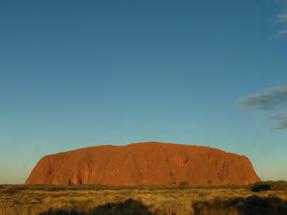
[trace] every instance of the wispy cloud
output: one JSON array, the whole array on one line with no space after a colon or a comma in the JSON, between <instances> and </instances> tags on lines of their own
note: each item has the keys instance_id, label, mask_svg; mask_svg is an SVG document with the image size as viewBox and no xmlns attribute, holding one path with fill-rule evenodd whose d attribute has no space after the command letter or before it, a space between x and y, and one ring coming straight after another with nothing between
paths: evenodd
<instances>
[{"instance_id":1,"label":"wispy cloud","mask_svg":"<svg viewBox=\"0 0 287 215\"><path fill-rule=\"evenodd\" d=\"M287 103L287 84L286 86L282 86L274 88L271 88L247 97L239 101L240 107L241 106L245 108L251 108L255 109L268 110L272 109L281 104L286 103Z\"/></svg>"},{"instance_id":2,"label":"wispy cloud","mask_svg":"<svg viewBox=\"0 0 287 215\"><path fill-rule=\"evenodd\" d=\"M282 27L282 28L286 28L278 31L277 36L281 37L284 36L284 37L287 36L287 26L283 26L284 25L283 24L287 23L287 11L286 11L282 13L277 16L277 22L282 25Z\"/></svg>"},{"instance_id":3,"label":"wispy cloud","mask_svg":"<svg viewBox=\"0 0 287 215\"><path fill-rule=\"evenodd\" d=\"M273 128L278 129L287 129L287 114L285 113L278 113L274 115L269 118L270 120L275 122L275 127Z\"/></svg>"},{"instance_id":4,"label":"wispy cloud","mask_svg":"<svg viewBox=\"0 0 287 215\"><path fill-rule=\"evenodd\" d=\"M283 9L281 13L280 14L276 16L276 22L280 25L280 29L276 34L277 37L286 37L287 35L287 9L286 11L287 1L285 0L280 0L282 1L277 1L277 3L279 3L282 7L283 8L285 8L285 10Z\"/></svg>"},{"instance_id":5,"label":"wispy cloud","mask_svg":"<svg viewBox=\"0 0 287 215\"><path fill-rule=\"evenodd\" d=\"M277 107L286 105L287 107L287 85L283 86L282 86L274 88L270 88L254 94L247 97L239 101L239 105L244 108L248 108L249 109L265 111L267 114L271 114L271 116L267 118L274 123L274 129L287 129L287 112L278 112L278 108Z\"/></svg>"},{"instance_id":6,"label":"wispy cloud","mask_svg":"<svg viewBox=\"0 0 287 215\"><path fill-rule=\"evenodd\" d=\"M281 30L276 34L279 36L287 36L287 30Z\"/></svg>"},{"instance_id":7,"label":"wispy cloud","mask_svg":"<svg viewBox=\"0 0 287 215\"><path fill-rule=\"evenodd\" d=\"M287 21L287 13L285 10L285 12L278 15L277 18L277 22L280 23L286 23Z\"/></svg>"}]
</instances>

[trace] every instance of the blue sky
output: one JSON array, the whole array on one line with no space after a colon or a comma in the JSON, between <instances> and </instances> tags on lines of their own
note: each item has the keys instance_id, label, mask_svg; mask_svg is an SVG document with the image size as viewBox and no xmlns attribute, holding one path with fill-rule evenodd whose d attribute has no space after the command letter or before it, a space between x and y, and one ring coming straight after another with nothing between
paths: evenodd
<instances>
[{"instance_id":1,"label":"blue sky","mask_svg":"<svg viewBox=\"0 0 287 215\"><path fill-rule=\"evenodd\" d=\"M87 146L106 144L122 145L142 141L157 141L206 145L249 156L262 179L287 179L287 147L286 143L287 129L283 128L279 129L270 118L277 114L285 113L284 101L279 109L265 110L255 107L250 110L240 105L244 101L257 96L286 86L287 69L287 1L264 0L260 1L240 0L171 1L167 0L95 1L52 0L48 1L0 1L0 183L23 183L38 159L44 155Z\"/></svg>"}]
</instances>

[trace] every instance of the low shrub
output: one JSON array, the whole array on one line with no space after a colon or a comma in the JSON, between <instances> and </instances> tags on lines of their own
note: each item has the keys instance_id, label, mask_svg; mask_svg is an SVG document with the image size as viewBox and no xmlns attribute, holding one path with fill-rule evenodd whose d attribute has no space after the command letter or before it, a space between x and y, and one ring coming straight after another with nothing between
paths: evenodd
<instances>
[{"instance_id":1,"label":"low shrub","mask_svg":"<svg viewBox=\"0 0 287 215\"><path fill-rule=\"evenodd\" d=\"M180 182L178 186L180 189L184 189L189 187L189 183L185 181L181 181L183 182Z\"/></svg>"},{"instance_id":2,"label":"low shrub","mask_svg":"<svg viewBox=\"0 0 287 215\"><path fill-rule=\"evenodd\" d=\"M251 186L251 191L255 192L266 191L271 190L272 186L271 184L267 183L257 183Z\"/></svg>"},{"instance_id":3,"label":"low shrub","mask_svg":"<svg viewBox=\"0 0 287 215\"><path fill-rule=\"evenodd\" d=\"M88 212L84 213L85 212L79 212L75 210L59 209L51 209L47 211L40 214L41 215L153 215L149 210L147 206L145 206L142 202L131 199L129 199L124 202L116 203L108 203L104 205L96 207Z\"/></svg>"},{"instance_id":4,"label":"low shrub","mask_svg":"<svg viewBox=\"0 0 287 215\"><path fill-rule=\"evenodd\" d=\"M281 190L287 190L287 182L285 181L267 181L263 182L259 182L250 186L250 190L254 192L256 192L272 190L276 191Z\"/></svg>"},{"instance_id":5,"label":"low shrub","mask_svg":"<svg viewBox=\"0 0 287 215\"><path fill-rule=\"evenodd\" d=\"M198 202L193 204L194 214L197 215L219 215L217 214L224 215L287 215L287 202L279 198L275 197L260 197L255 195L245 198L237 198L230 200L225 200L217 199L212 202Z\"/></svg>"}]
</instances>

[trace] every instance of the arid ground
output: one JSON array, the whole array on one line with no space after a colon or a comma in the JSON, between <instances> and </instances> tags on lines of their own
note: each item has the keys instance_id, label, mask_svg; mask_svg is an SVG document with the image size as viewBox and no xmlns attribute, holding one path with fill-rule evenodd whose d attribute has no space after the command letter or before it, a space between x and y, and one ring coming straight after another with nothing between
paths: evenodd
<instances>
[{"instance_id":1,"label":"arid ground","mask_svg":"<svg viewBox=\"0 0 287 215\"><path fill-rule=\"evenodd\" d=\"M4 185L0 186L0 215L26 215L73 214L113 214L117 215L146 214L186 215L211 214L215 215L252 214L287 214L287 191L285 182L279 182L277 183L264 183L257 186L252 186L188 187L186 185L170 187L151 186L149 187L115 187L93 186L28 186L24 185L18 186Z\"/></svg>"}]
</instances>

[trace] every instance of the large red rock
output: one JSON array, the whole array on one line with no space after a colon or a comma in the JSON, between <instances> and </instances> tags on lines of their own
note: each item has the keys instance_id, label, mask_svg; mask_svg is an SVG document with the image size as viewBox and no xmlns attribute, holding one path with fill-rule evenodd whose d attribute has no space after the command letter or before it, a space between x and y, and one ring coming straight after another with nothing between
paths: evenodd
<instances>
[{"instance_id":1,"label":"large red rock","mask_svg":"<svg viewBox=\"0 0 287 215\"><path fill-rule=\"evenodd\" d=\"M251 163L247 157L222 151L214 148L189 145L172 144L155 142L146 142L144 143L137 143L124 146L113 146L109 145L92 147L45 156L38 163L27 180L25 184L51 184L55 185L88 184L117 185L165 185L178 184L185 181L192 185L223 184L248 184L260 181L253 168Z\"/></svg>"}]
</instances>

